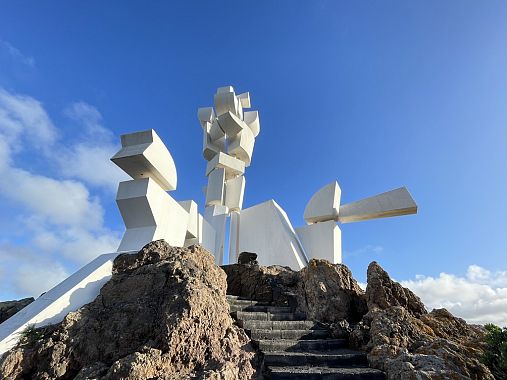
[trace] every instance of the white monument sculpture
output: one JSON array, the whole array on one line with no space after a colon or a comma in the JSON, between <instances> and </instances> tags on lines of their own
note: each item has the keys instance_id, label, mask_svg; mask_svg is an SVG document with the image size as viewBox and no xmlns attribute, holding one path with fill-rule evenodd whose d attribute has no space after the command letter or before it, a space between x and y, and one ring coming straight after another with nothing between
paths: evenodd
<instances>
[{"instance_id":1,"label":"white monument sculpture","mask_svg":"<svg viewBox=\"0 0 507 380\"><path fill-rule=\"evenodd\" d=\"M341 189L335 181L316 192L307 204L303 217L308 225L294 229L285 211L273 199L242 210L245 185L245 170L251 163L255 139L261 130L258 111L243 111L251 107L249 92L236 95L232 86L220 87L214 96L214 107L199 108L198 116L203 132L203 155L207 162L205 173L208 178L205 194L204 214L200 215L197 203L191 200L177 201L167 193L177 188L177 170L171 154L153 129L121 136L121 149L110 159L133 179L119 184L116 200L126 228L117 252L102 254L0 325L0 355L16 344L19 332L29 325L41 326L59 322L69 313L94 300L102 287L111 278L113 261L119 253L135 253L152 240L165 239L171 246L180 247L200 244L214 255L216 264L224 264L224 246L227 218L230 218L229 243L229 263L236 263L239 253L245 251L258 253L258 262L263 265L284 265L297 269L304 268L312 258L323 258L335 263L341 263L341 232L337 224L417 213L417 206L405 187L349 204L340 205Z\"/></svg>"}]
</instances>

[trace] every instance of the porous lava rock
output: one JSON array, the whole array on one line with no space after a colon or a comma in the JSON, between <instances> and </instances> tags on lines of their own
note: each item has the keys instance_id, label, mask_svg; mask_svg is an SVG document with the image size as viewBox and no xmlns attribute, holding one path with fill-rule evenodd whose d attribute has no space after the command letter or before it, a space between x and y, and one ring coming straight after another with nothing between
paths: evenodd
<instances>
[{"instance_id":1,"label":"porous lava rock","mask_svg":"<svg viewBox=\"0 0 507 380\"><path fill-rule=\"evenodd\" d=\"M21 300L8 301L0 302L0 323L1 323L8 319L22 309L34 301L34 298L30 297L30 298L21 299Z\"/></svg>"},{"instance_id":2,"label":"porous lava rock","mask_svg":"<svg viewBox=\"0 0 507 380\"><path fill-rule=\"evenodd\" d=\"M464 320L455 317L445 309L436 309L428 313L419 298L409 290L391 280L388 274L374 261L368 268L368 285L366 291L366 296L369 311L351 332L349 340L352 346L367 351L370 366L385 371L389 380L448 379L494 379L488 368L481 363L484 347L484 327L467 324Z\"/></svg>"},{"instance_id":3,"label":"porous lava rock","mask_svg":"<svg viewBox=\"0 0 507 380\"><path fill-rule=\"evenodd\" d=\"M149 244L136 254L124 254L117 257L114 263L112 279L102 287L98 297L91 303L68 315L61 323L44 329L44 337L30 345L16 348L5 354L0 361L0 379L38 379L42 380L65 379L91 380L136 379L250 379L256 377L256 354L243 330L235 326L229 314L229 307L225 296L227 286L225 273L215 265L213 257L205 250L197 246L186 248L172 248L163 241L156 241Z\"/></svg>"},{"instance_id":4,"label":"porous lava rock","mask_svg":"<svg viewBox=\"0 0 507 380\"><path fill-rule=\"evenodd\" d=\"M354 321L359 321L367 311L366 299L363 291L359 286L348 268L341 264L331 264L328 260L312 259L306 267L299 271L295 271L288 267L233 264L221 267L227 272L228 293L243 297L272 303L276 305L287 305L294 306L298 311L306 314L308 318L327 324L337 323L343 320Z\"/></svg>"}]
</instances>

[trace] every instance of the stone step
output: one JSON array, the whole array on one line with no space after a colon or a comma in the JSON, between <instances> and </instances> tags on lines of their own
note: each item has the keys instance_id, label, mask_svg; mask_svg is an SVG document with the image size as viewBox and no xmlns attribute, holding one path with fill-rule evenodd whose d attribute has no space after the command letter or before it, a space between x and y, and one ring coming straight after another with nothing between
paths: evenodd
<instances>
[{"instance_id":1,"label":"stone step","mask_svg":"<svg viewBox=\"0 0 507 380\"><path fill-rule=\"evenodd\" d=\"M252 300L238 299L234 299L232 300L228 300L229 305L232 306L271 306L271 303L267 302Z\"/></svg>"},{"instance_id":2,"label":"stone step","mask_svg":"<svg viewBox=\"0 0 507 380\"><path fill-rule=\"evenodd\" d=\"M303 330L283 330L261 329L257 329L253 330L247 331L252 339L259 340L269 339L274 340L284 339L293 340L316 339L324 339L330 337L329 331L325 330L311 330L307 329Z\"/></svg>"},{"instance_id":3,"label":"stone step","mask_svg":"<svg viewBox=\"0 0 507 380\"><path fill-rule=\"evenodd\" d=\"M230 306L230 310L231 312L238 311L261 312L280 313L289 313L293 311L292 308L283 306L282 307L278 306L258 305L239 305L231 304Z\"/></svg>"},{"instance_id":4,"label":"stone step","mask_svg":"<svg viewBox=\"0 0 507 380\"><path fill-rule=\"evenodd\" d=\"M243 328L248 330L261 329L268 330L266 329L283 330L291 330L320 329L324 329L318 322L308 320L296 321L274 321L252 320L247 320L245 321L238 321L238 325Z\"/></svg>"},{"instance_id":5,"label":"stone step","mask_svg":"<svg viewBox=\"0 0 507 380\"><path fill-rule=\"evenodd\" d=\"M281 367L272 366L268 368L271 380L285 380L289 379L308 380L339 380L343 379L360 380L385 380L384 372L366 367L344 367L340 368L324 367L309 367L305 366Z\"/></svg>"},{"instance_id":6,"label":"stone step","mask_svg":"<svg viewBox=\"0 0 507 380\"><path fill-rule=\"evenodd\" d=\"M260 350L266 352L279 351L295 352L313 350L332 350L347 347L348 341L344 339L318 339L316 340L254 340L254 343L258 346Z\"/></svg>"},{"instance_id":7,"label":"stone step","mask_svg":"<svg viewBox=\"0 0 507 380\"><path fill-rule=\"evenodd\" d=\"M367 366L368 364L365 353L346 349L339 349L341 350L325 351L287 352L283 351L277 352L266 352L264 356L264 364L270 366L287 366L291 367L298 366L336 367L357 366Z\"/></svg>"},{"instance_id":8,"label":"stone step","mask_svg":"<svg viewBox=\"0 0 507 380\"><path fill-rule=\"evenodd\" d=\"M248 320L253 320L276 321L300 321L306 319L304 315L296 313L280 313L258 312L235 311L230 314L237 320L247 321Z\"/></svg>"}]
</instances>

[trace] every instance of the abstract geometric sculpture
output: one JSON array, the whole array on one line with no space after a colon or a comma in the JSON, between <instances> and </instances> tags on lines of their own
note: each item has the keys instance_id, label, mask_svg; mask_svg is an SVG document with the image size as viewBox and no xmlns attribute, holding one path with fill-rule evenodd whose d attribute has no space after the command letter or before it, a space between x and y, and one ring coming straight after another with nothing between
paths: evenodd
<instances>
[{"instance_id":1,"label":"abstract geometric sculpture","mask_svg":"<svg viewBox=\"0 0 507 380\"><path fill-rule=\"evenodd\" d=\"M110 159L133 179L119 184L116 200L126 227L125 232L117 252L101 255L0 325L0 355L16 343L19 332L29 324L41 326L61 321L68 313L95 299L101 287L111 276L113 259L121 252L137 251L152 240L164 239L170 244L177 247L200 244L214 255L216 264L223 264L226 219L230 218L229 248L229 262L236 262L240 251L256 252L261 265L283 265L298 269L303 268L311 258L324 258L334 263L341 263L341 232L337 224L417 213L417 206L405 187L344 205L340 205L341 189L336 181L325 186L312 196L304 211L305 226L294 229L285 211L273 199L242 210L245 187L245 170L251 163L255 140L261 130L258 111L243 111L251 107L249 92L236 95L232 86L220 87L214 96L214 107L200 108L197 115L203 130L203 156L208 161L205 172L209 182L205 189L206 201L203 216L199 213L197 203L191 200L177 202L166 192L175 190L177 185L177 172L173 157L153 129L121 136L121 149Z\"/></svg>"},{"instance_id":2,"label":"abstract geometric sculpture","mask_svg":"<svg viewBox=\"0 0 507 380\"><path fill-rule=\"evenodd\" d=\"M335 263L342 263L341 244L341 232L335 222L345 223L412 214L417 213L417 206L407 189L403 187L355 202L340 206L341 190L336 180L320 189L312 196L305 209L304 218L308 225L295 229L298 235L308 258L323 258Z\"/></svg>"},{"instance_id":3,"label":"abstract geometric sculpture","mask_svg":"<svg viewBox=\"0 0 507 380\"><path fill-rule=\"evenodd\" d=\"M259 115L257 111L244 112L244 109L251 107L250 96L248 92L236 95L232 86L220 87L214 96L214 107L199 108L197 114L200 123L203 130L203 156L208 162L205 173L208 178L208 184L206 188L206 199L204 217L216 230L215 248L212 252L218 264L223 264L224 238L227 218L230 217L229 261L235 261L239 253L239 224L245 186L244 172L251 162L256 137L260 131Z\"/></svg>"}]
</instances>

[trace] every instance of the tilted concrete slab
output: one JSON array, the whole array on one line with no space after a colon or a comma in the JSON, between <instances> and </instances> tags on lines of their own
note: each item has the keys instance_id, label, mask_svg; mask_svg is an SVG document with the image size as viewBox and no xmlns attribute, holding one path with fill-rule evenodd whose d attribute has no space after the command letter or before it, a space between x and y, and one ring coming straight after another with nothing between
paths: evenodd
<instances>
[{"instance_id":1,"label":"tilted concrete slab","mask_svg":"<svg viewBox=\"0 0 507 380\"><path fill-rule=\"evenodd\" d=\"M268 201L245 209L241 211L239 222L239 252L247 251L258 253L258 263L265 266L272 265L277 265L288 266L293 269L298 270L306 266L308 261L303 248L300 243L290 221L285 212L273 199Z\"/></svg>"},{"instance_id":2,"label":"tilted concrete slab","mask_svg":"<svg viewBox=\"0 0 507 380\"><path fill-rule=\"evenodd\" d=\"M338 221L342 223L347 223L389 217L413 214L417 213L417 205L405 186L397 189L393 190L352 203L342 205L339 210Z\"/></svg>"},{"instance_id":3,"label":"tilted concrete slab","mask_svg":"<svg viewBox=\"0 0 507 380\"><path fill-rule=\"evenodd\" d=\"M12 348L17 342L19 337L19 333L24 330L27 326L32 325L39 327L60 322L70 312L75 311L84 305L93 301L99 295L101 287L112 277L112 268L114 259L122 252L116 252L101 255L59 284L41 296L7 320L0 324L0 355Z\"/></svg>"},{"instance_id":4,"label":"tilted concrete slab","mask_svg":"<svg viewBox=\"0 0 507 380\"><path fill-rule=\"evenodd\" d=\"M314 259L325 259L335 264L339 264L342 263L341 241L341 231L334 220L322 222L296 228L296 232L309 260Z\"/></svg>"},{"instance_id":5,"label":"tilted concrete slab","mask_svg":"<svg viewBox=\"0 0 507 380\"><path fill-rule=\"evenodd\" d=\"M126 229L118 250L122 251L139 250L146 244L154 240L164 239L172 246L180 247L184 245L188 222L188 214L184 208L150 178L121 182L119 186L116 201L125 224Z\"/></svg>"},{"instance_id":6,"label":"tilted concrete slab","mask_svg":"<svg viewBox=\"0 0 507 380\"><path fill-rule=\"evenodd\" d=\"M162 188L167 191L175 190L177 186L177 173L175 164L170 152L154 130L150 130L121 135L121 140L122 148L110 159L134 179L150 178L156 182Z\"/></svg>"},{"instance_id":7,"label":"tilted concrete slab","mask_svg":"<svg viewBox=\"0 0 507 380\"><path fill-rule=\"evenodd\" d=\"M217 168L221 168L225 169L225 178L230 179L235 177L244 173L245 169L245 163L242 161L223 152L219 152L213 159L208 162L206 169L206 176L208 176L213 170Z\"/></svg>"}]
</instances>

